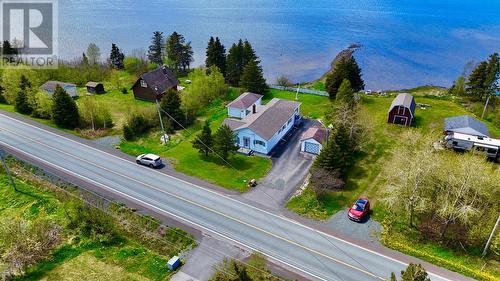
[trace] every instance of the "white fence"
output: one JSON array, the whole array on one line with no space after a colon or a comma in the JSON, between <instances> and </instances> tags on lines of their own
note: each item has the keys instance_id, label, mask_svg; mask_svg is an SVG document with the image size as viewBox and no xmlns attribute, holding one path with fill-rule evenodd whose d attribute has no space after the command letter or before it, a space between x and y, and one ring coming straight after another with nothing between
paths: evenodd
<instances>
[{"instance_id":1,"label":"white fence","mask_svg":"<svg viewBox=\"0 0 500 281\"><path fill-rule=\"evenodd\" d=\"M306 94L316 95L323 96L329 96L329 95L326 91L322 91L309 89L304 88L286 87L275 85L270 85L269 87L273 89L283 90L295 92L298 90L299 93Z\"/></svg>"}]
</instances>

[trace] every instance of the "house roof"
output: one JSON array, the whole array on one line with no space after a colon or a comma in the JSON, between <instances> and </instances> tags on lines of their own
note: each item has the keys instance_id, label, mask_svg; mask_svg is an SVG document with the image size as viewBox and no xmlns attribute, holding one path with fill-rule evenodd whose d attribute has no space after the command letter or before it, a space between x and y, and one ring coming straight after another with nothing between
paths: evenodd
<instances>
[{"instance_id":1,"label":"house roof","mask_svg":"<svg viewBox=\"0 0 500 281\"><path fill-rule=\"evenodd\" d=\"M246 92L242 94L237 98L227 105L227 107L242 109L246 109L251 106L261 98L264 96L258 94L247 92Z\"/></svg>"},{"instance_id":2,"label":"house roof","mask_svg":"<svg viewBox=\"0 0 500 281\"><path fill-rule=\"evenodd\" d=\"M96 87L101 84L102 86L102 83L90 81L86 83L86 87L92 87L92 88Z\"/></svg>"},{"instance_id":3,"label":"house roof","mask_svg":"<svg viewBox=\"0 0 500 281\"><path fill-rule=\"evenodd\" d=\"M301 141L307 140L309 139L313 139L320 143L324 143L327 139L328 135L328 129L326 128L316 127L312 127L305 131L301 137Z\"/></svg>"},{"instance_id":4,"label":"house roof","mask_svg":"<svg viewBox=\"0 0 500 281\"><path fill-rule=\"evenodd\" d=\"M75 87L76 89L76 85L74 84L57 81L48 81L42 85L41 88L43 90L51 94L53 94L54 93L57 86L58 84L61 88L65 89L68 87ZM68 94L73 97L77 96L76 90L74 91L69 91Z\"/></svg>"},{"instance_id":5,"label":"house roof","mask_svg":"<svg viewBox=\"0 0 500 281\"><path fill-rule=\"evenodd\" d=\"M251 130L261 137L267 140L271 139L290 118L294 116L296 108L300 107L300 103L292 101L273 98L268 104L257 107L257 112L239 120L228 118L224 121L224 124L228 125L233 131L247 128Z\"/></svg>"},{"instance_id":6,"label":"house roof","mask_svg":"<svg viewBox=\"0 0 500 281\"><path fill-rule=\"evenodd\" d=\"M468 115L464 115L462 116L458 116L454 117L446 118L444 122L444 130L448 132L453 132L471 135L476 136L483 136L488 137L489 133L488 129L486 125L480 121Z\"/></svg>"},{"instance_id":7,"label":"house roof","mask_svg":"<svg viewBox=\"0 0 500 281\"><path fill-rule=\"evenodd\" d=\"M394 99L389 110L389 112L392 111L393 108L397 106L403 106L410 109L412 113L413 114L414 114L416 106L416 104L413 96L407 93L401 93Z\"/></svg>"},{"instance_id":8,"label":"house roof","mask_svg":"<svg viewBox=\"0 0 500 281\"><path fill-rule=\"evenodd\" d=\"M175 87L179 84L178 80L170 69L166 66L162 66L152 71L142 74L136 82L133 87L137 85L141 79L147 83L148 87L152 89L157 95L161 95L169 89Z\"/></svg>"}]
</instances>

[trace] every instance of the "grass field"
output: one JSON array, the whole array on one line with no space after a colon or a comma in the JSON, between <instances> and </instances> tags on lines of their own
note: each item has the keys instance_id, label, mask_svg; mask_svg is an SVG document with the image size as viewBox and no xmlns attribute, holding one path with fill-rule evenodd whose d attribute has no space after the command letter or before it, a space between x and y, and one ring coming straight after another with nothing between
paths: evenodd
<instances>
[{"instance_id":1,"label":"grass field","mask_svg":"<svg viewBox=\"0 0 500 281\"><path fill-rule=\"evenodd\" d=\"M174 273L166 269L166 263L170 257L156 254L123 235L112 241L99 240L84 236L67 228L68 222L65 205L54 192L48 189L49 183L38 185L31 178L27 180L22 177L15 177L17 192L12 189L8 177L2 168L0 174L0 220L10 220L14 218L21 218L30 222L42 217L63 226L63 239L61 244L52 251L51 258L44 260L28 269L25 275L15 280L165 280ZM172 244L183 249L187 244ZM0 258L0 268L2 268L2 262ZM14 166L13 171L18 171Z\"/></svg>"}]
</instances>

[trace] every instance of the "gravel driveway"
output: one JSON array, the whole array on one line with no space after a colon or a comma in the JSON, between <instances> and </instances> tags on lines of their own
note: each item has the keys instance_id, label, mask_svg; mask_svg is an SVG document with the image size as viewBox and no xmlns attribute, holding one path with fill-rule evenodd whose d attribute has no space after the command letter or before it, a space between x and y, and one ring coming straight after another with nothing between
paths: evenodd
<instances>
[{"instance_id":1,"label":"gravel driveway","mask_svg":"<svg viewBox=\"0 0 500 281\"><path fill-rule=\"evenodd\" d=\"M319 125L318 121L305 119L302 127L295 130L287 140L280 143L271 154L273 166L268 175L259 183L257 187L253 189L249 192L243 195L244 198L273 209L281 209L287 201L304 179L308 173L310 167L314 160L314 156L310 154L300 152L300 138L304 131L315 125Z\"/></svg>"},{"instance_id":2,"label":"gravel driveway","mask_svg":"<svg viewBox=\"0 0 500 281\"><path fill-rule=\"evenodd\" d=\"M367 241L372 243L376 245L381 245L378 238L378 234L383 230L381 224L369 218L362 223L354 222L347 218L347 214L348 210L346 209L338 212L334 215L327 221L323 223L329 228L337 232L345 234L358 239Z\"/></svg>"}]
</instances>

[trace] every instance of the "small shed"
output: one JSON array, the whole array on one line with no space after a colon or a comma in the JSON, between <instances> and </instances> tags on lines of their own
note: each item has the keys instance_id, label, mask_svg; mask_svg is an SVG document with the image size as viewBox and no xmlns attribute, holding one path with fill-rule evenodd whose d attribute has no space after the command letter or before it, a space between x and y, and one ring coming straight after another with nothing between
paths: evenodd
<instances>
[{"instance_id":1,"label":"small shed","mask_svg":"<svg viewBox=\"0 0 500 281\"><path fill-rule=\"evenodd\" d=\"M72 98L77 98L78 96L77 90L75 84L68 83L57 81L48 81L42 85L41 89L50 95L53 95L57 86L59 86L65 90Z\"/></svg>"},{"instance_id":2,"label":"small shed","mask_svg":"<svg viewBox=\"0 0 500 281\"><path fill-rule=\"evenodd\" d=\"M181 261L179 257L177 256L173 256L167 263L167 265L168 269L172 271L175 270L180 267L181 263Z\"/></svg>"},{"instance_id":3,"label":"small shed","mask_svg":"<svg viewBox=\"0 0 500 281\"><path fill-rule=\"evenodd\" d=\"M396 124L406 126L411 126L414 121L414 117L416 106L416 104L413 96L407 93L401 93L394 99L388 112L388 123Z\"/></svg>"},{"instance_id":4,"label":"small shed","mask_svg":"<svg viewBox=\"0 0 500 281\"><path fill-rule=\"evenodd\" d=\"M105 93L105 90L103 84L98 82L89 81L86 85L87 91L88 93L95 94L101 94Z\"/></svg>"},{"instance_id":5,"label":"small shed","mask_svg":"<svg viewBox=\"0 0 500 281\"><path fill-rule=\"evenodd\" d=\"M311 153L317 155L321 152L323 145L327 142L329 130L327 128L315 127L311 127L303 133L300 140L301 142L301 152Z\"/></svg>"}]
</instances>

